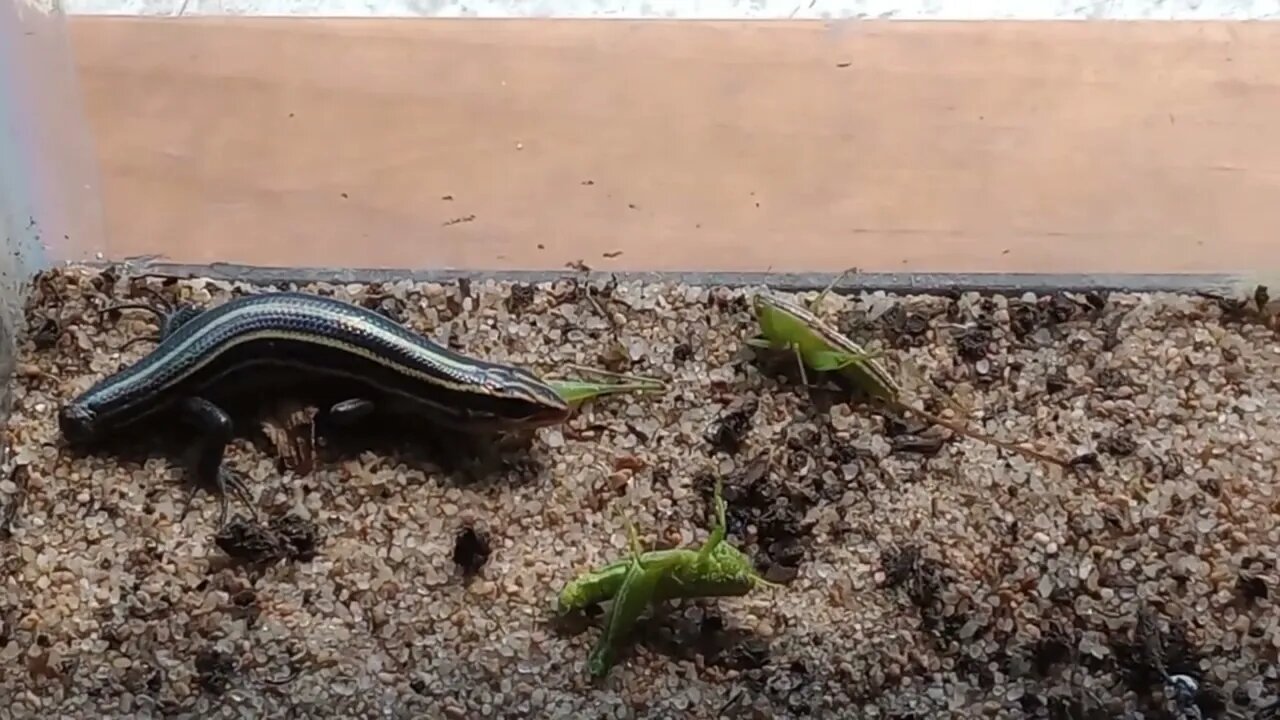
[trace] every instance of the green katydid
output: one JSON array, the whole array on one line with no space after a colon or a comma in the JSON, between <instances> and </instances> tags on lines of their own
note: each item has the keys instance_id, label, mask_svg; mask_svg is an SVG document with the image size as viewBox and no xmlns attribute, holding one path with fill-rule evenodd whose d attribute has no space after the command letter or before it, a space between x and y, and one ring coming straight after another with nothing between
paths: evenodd
<instances>
[{"instance_id":1,"label":"green katydid","mask_svg":"<svg viewBox=\"0 0 1280 720\"><path fill-rule=\"evenodd\" d=\"M611 600L603 632L588 660L588 669L594 677L604 676L613 666L617 651L642 613L652 604L676 598L742 596L757 587L778 587L758 574L748 556L727 542L726 505L722 497L721 484L717 482L714 495L716 522L707 540L697 549L683 548L643 551L632 521L626 521L630 550L629 556L582 575L566 584L559 594L557 605L560 613L567 613Z\"/></svg>"},{"instance_id":2,"label":"green katydid","mask_svg":"<svg viewBox=\"0 0 1280 720\"><path fill-rule=\"evenodd\" d=\"M754 347L792 352L796 357L803 384L808 385L806 367L815 371L837 373L878 401L899 412L909 413L959 434L1055 465L1068 466L1067 461L1024 447L990 437L907 404L901 400L902 388L878 361L879 354L869 352L815 315L810 309L768 293L757 293L751 301L762 335L746 340L747 344ZM821 292L810 307L816 307L840 279L847 275L847 271Z\"/></svg>"}]
</instances>

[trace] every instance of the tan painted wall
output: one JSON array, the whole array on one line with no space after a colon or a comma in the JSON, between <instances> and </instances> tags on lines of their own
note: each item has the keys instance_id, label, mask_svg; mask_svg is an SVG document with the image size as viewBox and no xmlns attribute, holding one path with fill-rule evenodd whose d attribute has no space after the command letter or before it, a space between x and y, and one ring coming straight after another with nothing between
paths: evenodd
<instances>
[{"instance_id":1,"label":"tan painted wall","mask_svg":"<svg viewBox=\"0 0 1280 720\"><path fill-rule=\"evenodd\" d=\"M71 23L102 164L111 256L161 253L174 262L361 267L556 269L580 259L599 269L814 270L1065 272L1213 272L1280 266L1280 132L1280 25L1214 23L805 23L226 19L172 20L79 17Z\"/></svg>"}]
</instances>

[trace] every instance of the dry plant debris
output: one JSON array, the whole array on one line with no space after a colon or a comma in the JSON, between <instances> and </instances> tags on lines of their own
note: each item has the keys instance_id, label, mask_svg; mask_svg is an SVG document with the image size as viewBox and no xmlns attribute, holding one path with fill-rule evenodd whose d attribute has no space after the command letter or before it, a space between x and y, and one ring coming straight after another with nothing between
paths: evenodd
<instances>
[{"instance_id":1,"label":"dry plant debris","mask_svg":"<svg viewBox=\"0 0 1280 720\"><path fill-rule=\"evenodd\" d=\"M762 366L742 341L756 333L746 291L673 285L464 282L302 286L378 309L452 347L549 374L568 364L594 365L603 351L631 372L668 381L667 394L612 397L589 405L563 428L544 430L495 476L480 482L412 451L415 443L341 451L340 437L285 435L254 424L228 457L249 482L267 519L221 545L260 550L273 562L234 561L214 537L217 505L201 495L181 521L180 464L143 446L79 458L63 451L54 420L57 407L93 381L146 353L155 322L143 313L104 313L110 304L152 296L209 304L257 288L199 279L176 281L70 268L43 275L30 299L0 477L0 693L4 717L881 718L1265 718L1280 709L1280 614L1276 606L1280 541L1280 342L1273 326L1242 317L1214 299L1170 295L829 297L822 314L850 336L973 410L970 422L995 436L1038 439L1078 459L1069 470L1046 466L963 437L908 441L931 432L870 411L838 394L803 390L780 371ZM641 620L634 652L599 686L583 668L599 630L554 623L554 593L568 579L627 551L615 508L622 502L651 547L689 546L700 535L713 479L724 480L729 536L780 589L712 601L677 601Z\"/></svg>"}]
</instances>

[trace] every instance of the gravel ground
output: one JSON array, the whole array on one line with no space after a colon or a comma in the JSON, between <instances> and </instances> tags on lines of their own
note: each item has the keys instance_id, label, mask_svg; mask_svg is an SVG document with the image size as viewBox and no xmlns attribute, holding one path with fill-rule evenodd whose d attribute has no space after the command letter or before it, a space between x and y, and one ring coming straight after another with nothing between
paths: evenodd
<instances>
[{"instance_id":1,"label":"gravel ground","mask_svg":"<svg viewBox=\"0 0 1280 720\"><path fill-rule=\"evenodd\" d=\"M455 348L549 373L570 362L664 378L669 393L597 400L563 428L540 431L525 455L486 480L452 471L395 447L344 453L322 442L309 469L254 434L237 444L228 463L248 480L277 535L295 539L274 563L230 558L245 543L215 542L217 505L202 494L180 521L182 467L174 459L126 453L76 456L61 448L54 411L90 383L143 355L155 323L143 313L97 313L104 304L149 293L209 304L254 288L204 280L173 282L69 268L40 278L28 310L29 334L20 349L0 492L0 717L889 718L999 717L1108 718L1273 717L1280 692L1279 491L1280 339L1264 319L1230 303L1171 294L1070 297L831 297L823 312L851 335L963 403L982 430L1078 460L1067 471L871 410L832 390L798 388L788 364L756 358L741 342L755 331L745 292L720 288L560 283L529 287L487 283L301 287L372 305ZM641 622L634 641L607 679L592 683L583 664L599 633L600 616L556 621L554 595L576 573L625 553L624 515L635 520L648 547L700 544L710 525L709 491L716 476L725 482L731 540L780 586L733 598L668 603ZM937 413L948 407L923 390L920 402Z\"/></svg>"}]
</instances>

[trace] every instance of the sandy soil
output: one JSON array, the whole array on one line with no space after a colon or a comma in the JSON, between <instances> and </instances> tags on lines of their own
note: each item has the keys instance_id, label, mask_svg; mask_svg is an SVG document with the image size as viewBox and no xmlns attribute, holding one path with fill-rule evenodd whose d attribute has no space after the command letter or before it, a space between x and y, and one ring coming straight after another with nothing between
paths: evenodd
<instances>
[{"instance_id":1,"label":"sandy soil","mask_svg":"<svg viewBox=\"0 0 1280 720\"><path fill-rule=\"evenodd\" d=\"M91 383L143 356L155 323L144 312L102 313L102 307L151 293L205 305L261 289L201 280L172 282L69 269L41 278L28 311L30 332L21 347L0 492L0 710L1 717L856 718L1166 718L1275 716L1280 688L1278 417L1280 413L1280 338L1244 306L1182 296L829 298L822 313L859 341L883 351L925 408L944 413L935 385L967 408L974 427L1077 460L1065 470L880 412L831 389L800 389L788 363L756 356L741 342L755 331L745 291L699 287L461 284L303 287L373 306L456 349L549 374L575 363L664 378L666 394L602 398L560 428L546 429L491 477L477 477L401 444L347 451L323 438L311 463L293 463L257 431L238 443L228 462L251 486L267 527L217 535L217 503L200 494L182 520L182 456L69 452L57 432L55 410ZM634 519L650 548L701 543L710 525L709 491L717 476L725 482L731 540L779 587L723 599L667 603L641 622L620 663L604 681L592 682L583 665L600 632L601 615L556 620L554 597L566 580L626 552L622 517Z\"/></svg>"}]
</instances>

